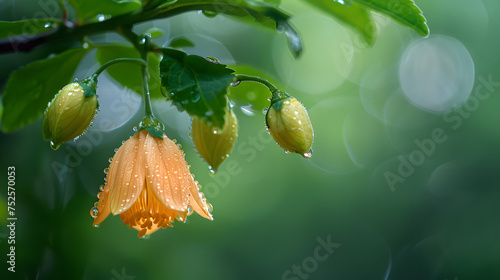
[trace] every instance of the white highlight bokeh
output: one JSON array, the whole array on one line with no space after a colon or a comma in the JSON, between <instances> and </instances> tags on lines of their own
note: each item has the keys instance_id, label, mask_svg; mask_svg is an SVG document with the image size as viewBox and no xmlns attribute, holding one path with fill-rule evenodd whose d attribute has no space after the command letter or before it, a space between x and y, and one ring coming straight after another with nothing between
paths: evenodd
<instances>
[{"instance_id":1,"label":"white highlight bokeh","mask_svg":"<svg viewBox=\"0 0 500 280\"><path fill-rule=\"evenodd\" d=\"M401 86L406 97L412 104L421 109L429 112L438 113L442 113L460 107L466 102L470 95L474 84L474 63L466 47L459 41L453 38L442 35L436 35L426 39L421 39L410 45L401 58L399 70L399 75Z\"/></svg>"}]
</instances>

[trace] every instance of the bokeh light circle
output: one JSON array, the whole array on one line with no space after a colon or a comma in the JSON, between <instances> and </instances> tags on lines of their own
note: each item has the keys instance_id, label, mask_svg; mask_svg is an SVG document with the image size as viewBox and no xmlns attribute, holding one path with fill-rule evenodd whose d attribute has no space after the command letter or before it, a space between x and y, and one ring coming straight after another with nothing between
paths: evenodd
<instances>
[{"instance_id":1,"label":"bokeh light circle","mask_svg":"<svg viewBox=\"0 0 500 280\"><path fill-rule=\"evenodd\" d=\"M459 41L453 38L442 35L436 35L426 39L421 39L410 45L403 55L400 61L399 72L400 83L404 94L411 103L422 110L435 113L442 113L459 107L465 103L470 96L474 82L474 63L466 47Z\"/></svg>"},{"instance_id":2,"label":"bokeh light circle","mask_svg":"<svg viewBox=\"0 0 500 280\"><path fill-rule=\"evenodd\" d=\"M276 36L273 46L273 60L277 72L280 78L291 87L308 94L319 94L331 91L339 87L350 73L352 66L353 48L347 49L344 47L352 45L351 39L345 28L330 18L316 13L304 13L292 18L292 22L301 36L303 45L303 51L299 58L294 58L287 46L284 36Z\"/></svg>"}]
</instances>

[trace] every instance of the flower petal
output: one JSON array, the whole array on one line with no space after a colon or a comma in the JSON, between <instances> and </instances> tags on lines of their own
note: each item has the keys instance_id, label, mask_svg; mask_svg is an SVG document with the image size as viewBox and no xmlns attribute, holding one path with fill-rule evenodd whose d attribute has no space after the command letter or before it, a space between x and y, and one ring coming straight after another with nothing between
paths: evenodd
<instances>
[{"instance_id":1,"label":"flower petal","mask_svg":"<svg viewBox=\"0 0 500 280\"><path fill-rule=\"evenodd\" d=\"M142 130L124 143L119 149L117 153L116 159L113 159L109 172L108 181L107 181L111 196L110 201L110 209L112 214L116 215L122 213L131 207L136 201L144 186L145 178L145 166L146 162L144 149L147 131Z\"/></svg>"},{"instance_id":2,"label":"flower petal","mask_svg":"<svg viewBox=\"0 0 500 280\"><path fill-rule=\"evenodd\" d=\"M207 206L206 199L202 198L201 199L201 194L198 190L198 188L195 183L189 186L190 193L190 201L189 206L196 212L201 216L210 220L213 220L213 217L209 211Z\"/></svg>"},{"instance_id":3,"label":"flower petal","mask_svg":"<svg viewBox=\"0 0 500 280\"><path fill-rule=\"evenodd\" d=\"M147 179L156 197L164 206L174 210L182 212L187 211L189 190L187 183L192 177L186 166L182 153L172 141L164 134L163 140L155 138L148 134L146 142L148 151L147 160L148 167L147 172Z\"/></svg>"}]
</instances>

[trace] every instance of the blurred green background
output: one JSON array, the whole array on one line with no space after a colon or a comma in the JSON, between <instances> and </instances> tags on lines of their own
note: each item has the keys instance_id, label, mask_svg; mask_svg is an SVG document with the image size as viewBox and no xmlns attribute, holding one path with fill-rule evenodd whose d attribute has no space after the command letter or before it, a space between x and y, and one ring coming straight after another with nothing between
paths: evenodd
<instances>
[{"instance_id":1,"label":"blurred green background","mask_svg":"<svg viewBox=\"0 0 500 280\"><path fill-rule=\"evenodd\" d=\"M222 63L244 65L235 67L245 73L260 73L303 102L308 109L315 131L314 153L311 159L285 154L267 133L261 111L267 104L265 91L257 85L242 85L231 90L240 129L235 148L216 176L210 176L206 164L198 156L189 137L190 118L163 101L155 102L156 113L166 125L168 137L177 139L184 147L186 158L214 209L212 222L193 214L185 224L176 221L173 228L158 231L147 240L137 239L137 231L127 229L118 217L110 217L97 228L93 228L89 213L113 150L132 134L142 115L138 97L110 79L101 78L98 91L102 110L90 131L78 140L53 151L42 138L41 120L13 133L1 135L1 142L0 241L3 279L391 279L500 279L500 119L498 115L500 82L500 38L500 2L493 0L474 1L416 0L427 19L432 34L427 40L379 15L374 15L380 33L374 47L364 46L357 34L313 7L286 0L281 7L296 16L291 21L303 37L304 52L298 60L293 58L281 34L223 16L209 18L197 12L135 26L138 33L154 26L166 30L155 42L163 46L182 35L196 45L185 49L187 53L217 57ZM16 167L16 273L7 272L7 166ZM43 48L33 52L1 55L0 88L4 86L10 72L27 63L47 56L52 50ZM17 20L34 15L39 9L35 1L3 1L0 5L0 20ZM91 52L84 60L75 77L84 77L97 68ZM122 40L112 33L92 37L96 42ZM101 132L99 123L112 119L115 129ZM332 246L325 250L321 244L330 242Z\"/></svg>"}]
</instances>

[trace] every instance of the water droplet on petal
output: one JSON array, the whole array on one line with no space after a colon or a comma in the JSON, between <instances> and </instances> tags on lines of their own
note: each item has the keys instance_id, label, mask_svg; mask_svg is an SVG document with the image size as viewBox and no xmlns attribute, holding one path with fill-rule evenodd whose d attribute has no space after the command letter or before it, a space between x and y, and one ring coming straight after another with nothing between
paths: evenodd
<instances>
[{"instance_id":1,"label":"water droplet on petal","mask_svg":"<svg viewBox=\"0 0 500 280\"><path fill-rule=\"evenodd\" d=\"M305 158L311 158L312 157L312 153L311 153L307 152L309 153L304 153L303 156Z\"/></svg>"},{"instance_id":2,"label":"water droplet on petal","mask_svg":"<svg viewBox=\"0 0 500 280\"><path fill-rule=\"evenodd\" d=\"M211 213L212 213L213 209L213 208L212 204L208 203L207 202L208 212Z\"/></svg>"},{"instance_id":3,"label":"water droplet on petal","mask_svg":"<svg viewBox=\"0 0 500 280\"><path fill-rule=\"evenodd\" d=\"M138 130L137 126L134 126L133 129L134 132L137 132Z\"/></svg>"},{"instance_id":4,"label":"water droplet on petal","mask_svg":"<svg viewBox=\"0 0 500 280\"><path fill-rule=\"evenodd\" d=\"M152 235L145 235L140 238L146 240L150 239L150 236Z\"/></svg>"},{"instance_id":5,"label":"water droplet on petal","mask_svg":"<svg viewBox=\"0 0 500 280\"><path fill-rule=\"evenodd\" d=\"M188 207L187 210L187 216L189 216L193 214L193 211L191 207Z\"/></svg>"},{"instance_id":6,"label":"water droplet on petal","mask_svg":"<svg viewBox=\"0 0 500 280\"><path fill-rule=\"evenodd\" d=\"M268 110L268 108L264 108L262 111L263 114L267 114Z\"/></svg>"},{"instance_id":7,"label":"water droplet on petal","mask_svg":"<svg viewBox=\"0 0 500 280\"><path fill-rule=\"evenodd\" d=\"M284 154L291 154L292 152L287 150L283 151L286 153Z\"/></svg>"},{"instance_id":8,"label":"water droplet on petal","mask_svg":"<svg viewBox=\"0 0 500 280\"><path fill-rule=\"evenodd\" d=\"M97 208L98 207L93 206L95 207L93 207L90 209L90 213L91 217L95 219L96 218L97 218L99 212Z\"/></svg>"},{"instance_id":9,"label":"water droplet on petal","mask_svg":"<svg viewBox=\"0 0 500 280\"><path fill-rule=\"evenodd\" d=\"M102 195L102 192L98 192L100 193L97 193L97 198L100 199Z\"/></svg>"},{"instance_id":10,"label":"water droplet on petal","mask_svg":"<svg viewBox=\"0 0 500 280\"><path fill-rule=\"evenodd\" d=\"M232 83L231 82L230 86L234 87L238 86L241 82L242 81L237 81Z\"/></svg>"},{"instance_id":11,"label":"water droplet on petal","mask_svg":"<svg viewBox=\"0 0 500 280\"><path fill-rule=\"evenodd\" d=\"M109 170L109 168L105 168L104 170L104 174L108 174Z\"/></svg>"}]
</instances>

